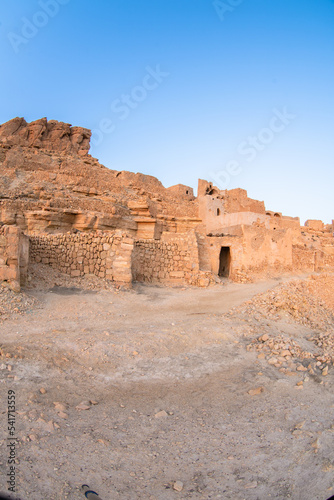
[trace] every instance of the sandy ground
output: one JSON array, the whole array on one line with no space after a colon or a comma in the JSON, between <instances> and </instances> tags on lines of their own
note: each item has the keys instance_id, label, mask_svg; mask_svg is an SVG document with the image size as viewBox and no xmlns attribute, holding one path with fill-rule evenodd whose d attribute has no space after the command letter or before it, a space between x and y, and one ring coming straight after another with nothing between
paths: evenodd
<instances>
[{"instance_id":1,"label":"sandy ground","mask_svg":"<svg viewBox=\"0 0 334 500\"><path fill-rule=\"evenodd\" d=\"M98 492L102 500L239 499L267 499L324 500L334 493L334 423L333 366L312 360L314 371L307 371L308 360L293 359L275 366L258 357L258 351L246 348L261 335L293 339L305 350L316 355L321 348L309 339L322 332L332 336L334 325L326 316L326 324L306 323L284 311L276 316L254 312L259 306L256 297L252 313L247 308L256 294L271 293L281 282L273 280L251 284L224 284L205 289L173 288L139 285L128 291L111 289L97 291L57 286L42 290L31 287L27 294L38 299L24 314L9 317L1 323L0 393L1 397L0 444L0 490L5 491L8 468L7 391L15 391L16 405L15 425L16 449L16 497L25 500L56 500L85 498L79 487L85 483ZM333 294L329 290L323 296L329 307ZM301 363L305 366L304 371L295 370Z\"/></svg>"}]
</instances>

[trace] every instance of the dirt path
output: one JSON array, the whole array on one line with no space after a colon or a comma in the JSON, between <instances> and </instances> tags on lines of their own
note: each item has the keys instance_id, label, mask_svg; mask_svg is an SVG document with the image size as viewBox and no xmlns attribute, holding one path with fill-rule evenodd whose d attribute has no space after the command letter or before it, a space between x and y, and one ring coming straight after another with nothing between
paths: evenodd
<instances>
[{"instance_id":1,"label":"dirt path","mask_svg":"<svg viewBox=\"0 0 334 500\"><path fill-rule=\"evenodd\" d=\"M112 291L87 292L54 288L52 292L33 291L43 305L22 316L7 320L1 326L1 399L6 406L7 390L15 390L17 411L16 419L18 492L22 500L56 500L85 498L78 488L86 482L98 492L103 500L122 499L262 499L266 498L316 500L324 500L333 493L334 479L334 402L331 369L326 378L307 377L304 372L283 373L245 348L252 340L263 333L275 335L284 333L305 343L312 330L283 317L280 321L226 314L232 308L277 285L278 280L245 285L231 284L204 289L180 289L138 285L131 291ZM1 488L6 491L7 453L7 415L3 411L1 419ZM264 390L252 397L247 391L260 387ZM183 483L181 492L173 489L176 480ZM304 380L303 389L295 385Z\"/></svg>"}]
</instances>

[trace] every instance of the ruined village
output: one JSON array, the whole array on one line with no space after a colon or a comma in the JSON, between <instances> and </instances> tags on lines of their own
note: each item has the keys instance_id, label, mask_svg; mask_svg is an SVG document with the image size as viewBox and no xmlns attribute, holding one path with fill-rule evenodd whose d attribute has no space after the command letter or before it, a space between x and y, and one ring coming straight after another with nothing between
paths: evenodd
<instances>
[{"instance_id":1,"label":"ruined village","mask_svg":"<svg viewBox=\"0 0 334 500\"><path fill-rule=\"evenodd\" d=\"M179 184L167 188L155 177L133 172L112 170L90 155L90 130L45 118L27 124L24 118L16 118L0 126L0 330L0 389L17 393L16 431L18 496L24 500L83 499L80 486L86 483L104 499L282 499L325 500L334 493L333 365L334 361L334 226L319 220L300 221L298 214L283 214L269 202L250 199L245 189L221 190L209 180L199 179L196 197L192 187ZM6 412L2 412L0 450L6 451ZM7 491L6 459L0 461L2 472L0 490Z\"/></svg>"}]
</instances>

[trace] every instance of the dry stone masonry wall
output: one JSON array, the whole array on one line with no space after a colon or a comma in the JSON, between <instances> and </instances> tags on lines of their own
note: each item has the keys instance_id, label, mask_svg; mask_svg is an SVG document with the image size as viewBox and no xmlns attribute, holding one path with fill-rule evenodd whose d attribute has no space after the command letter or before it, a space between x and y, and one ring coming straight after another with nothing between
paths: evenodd
<instances>
[{"instance_id":1,"label":"dry stone masonry wall","mask_svg":"<svg viewBox=\"0 0 334 500\"><path fill-rule=\"evenodd\" d=\"M135 243L132 266L133 280L143 282L161 282L172 283L182 282L191 283L194 273L199 273L198 249L195 235L192 233L177 235L170 233L164 233L161 240L147 239L137 240Z\"/></svg>"},{"instance_id":2,"label":"dry stone masonry wall","mask_svg":"<svg viewBox=\"0 0 334 500\"><path fill-rule=\"evenodd\" d=\"M93 274L101 278L105 278L122 283L129 283L132 281L131 268L131 259L133 248L133 239L128 237L127 234L121 231L106 233L101 233L97 232L93 233L65 234L38 236L30 236L30 258L32 262L47 264L60 271L75 277L83 276L86 274Z\"/></svg>"}]
</instances>

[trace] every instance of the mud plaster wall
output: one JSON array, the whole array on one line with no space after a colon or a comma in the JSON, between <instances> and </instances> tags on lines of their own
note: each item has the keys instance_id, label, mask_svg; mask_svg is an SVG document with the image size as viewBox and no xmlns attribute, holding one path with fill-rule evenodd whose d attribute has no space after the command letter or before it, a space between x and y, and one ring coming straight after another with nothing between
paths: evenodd
<instances>
[{"instance_id":1,"label":"mud plaster wall","mask_svg":"<svg viewBox=\"0 0 334 500\"><path fill-rule=\"evenodd\" d=\"M225 211L225 201L220 198L208 196L199 197L199 215L206 226L207 233L214 232L219 232L227 227L239 225L251 225L255 223L259 223L265 225L269 228L270 218L263 213L255 212L244 209L230 213Z\"/></svg>"},{"instance_id":2,"label":"mud plaster wall","mask_svg":"<svg viewBox=\"0 0 334 500\"><path fill-rule=\"evenodd\" d=\"M205 241L200 247L201 266L204 265L207 270L208 264L213 273L217 274L219 269L219 258L221 247L230 247L231 256L230 269L230 277L233 279L240 271L247 272L261 273L270 270L292 270L292 239L293 235L291 230L281 230L269 231L264 228L244 226L240 235L228 235L220 237L205 237Z\"/></svg>"},{"instance_id":3,"label":"mud plaster wall","mask_svg":"<svg viewBox=\"0 0 334 500\"><path fill-rule=\"evenodd\" d=\"M245 269L260 268L264 267L289 270L292 269L292 243L294 234L293 230L287 229L278 229L269 231L264 228L260 228L244 227L243 245L242 266Z\"/></svg>"},{"instance_id":4,"label":"mud plaster wall","mask_svg":"<svg viewBox=\"0 0 334 500\"><path fill-rule=\"evenodd\" d=\"M76 234L37 236L30 236L30 258L32 262L47 264L61 272L69 274L74 277L83 276L86 274L94 274L99 277L119 282L129 283L132 281L131 268L131 262L133 247L133 239L127 236L127 234L120 231L116 231L111 233L84 233Z\"/></svg>"},{"instance_id":5,"label":"mud plaster wall","mask_svg":"<svg viewBox=\"0 0 334 500\"><path fill-rule=\"evenodd\" d=\"M164 233L160 240L148 239L150 240L136 240L134 250L132 268L133 280L143 282L166 282L170 283L177 282L190 282L193 273L198 273L199 269L198 252L197 241L194 232L178 236L174 234Z\"/></svg>"},{"instance_id":6,"label":"mud plaster wall","mask_svg":"<svg viewBox=\"0 0 334 500\"><path fill-rule=\"evenodd\" d=\"M21 231L18 227L12 226L4 226L0 228L0 282L8 282L11 288L16 291L20 291L20 286L26 284L28 263L29 243L29 239Z\"/></svg>"}]
</instances>

